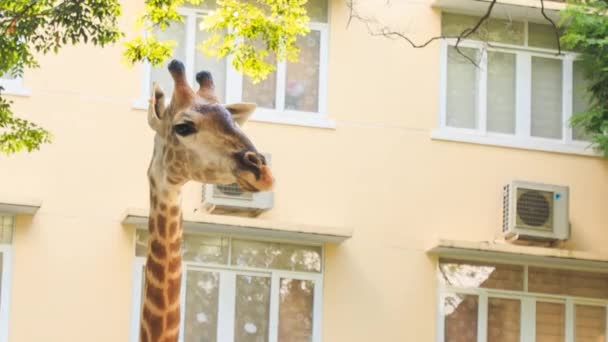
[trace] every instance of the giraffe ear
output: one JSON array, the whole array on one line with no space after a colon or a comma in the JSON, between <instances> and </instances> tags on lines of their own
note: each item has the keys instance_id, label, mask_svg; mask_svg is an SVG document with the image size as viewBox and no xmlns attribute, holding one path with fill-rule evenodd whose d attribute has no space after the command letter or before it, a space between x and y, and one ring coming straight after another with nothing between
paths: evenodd
<instances>
[{"instance_id":1,"label":"giraffe ear","mask_svg":"<svg viewBox=\"0 0 608 342\"><path fill-rule=\"evenodd\" d=\"M243 126L248 119L256 108L256 103L237 103L225 105L225 107L231 114L233 119L239 126Z\"/></svg>"},{"instance_id":2,"label":"giraffe ear","mask_svg":"<svg viewBox=\"0 0 608 342\"><path fill-rule=\"evenodd\" d=\"M157 83L154 83L153 86L152 96L150 102L148 112L148 122L151 128L157 130L160 128L162 116L165 110L165 99L164 93L161 88Z\"/></svg>"}]
</instances>

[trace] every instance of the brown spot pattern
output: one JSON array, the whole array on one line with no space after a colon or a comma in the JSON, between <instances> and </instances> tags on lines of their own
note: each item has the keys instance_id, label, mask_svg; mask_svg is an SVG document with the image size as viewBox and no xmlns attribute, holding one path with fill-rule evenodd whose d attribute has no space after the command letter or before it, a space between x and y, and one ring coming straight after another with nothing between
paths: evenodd
<instances>
[{"instance_id":1,"label":"brown spot pattern","mask_svg":"<svg viewBox=\"0 0 608 342\"><path fill-rule=\"evenodd\" d=\"M148 257L146 263L146 268L157 281L162 282L165 280L165 270L162 264L158 263L152 259L153 258Z\"/></svg>"},{"instance_id":2,"label":"brown spot pattern","mask_svg":"<svg viewBox=\"0 0 608 342\"><path fill-rule=\"evenodd\" d=\"M166 320L166 328L169 330L175 328L179 325L180 319L180 309L179 307L174 310L170 312L167 313Z\"/></svg>"},{"instance_id":3,"label":"brown spot pattern","mask_svg":"<svg viewBox=\"0 0 608 342\"><path fill-rule=\"evenodd\" d=\"M171 162L173 160L174 154L172 149L169 149L167 152L166 156L166 160L167 162Z\"/></svg>"},{"instance_id":4,"label":"brown spot pattern","mask_svg":"<svg viewBox=\"0 0 608 342\"><path fill-rule=\"evenodd\" d=\"M160 202L159 208L161 211L165 211L167 209L167 205L163 202Z\"/></svg>"},{"instance_id":5,"label":"brown spot pattern","mask_svg":"<svg viewBox=\"0 0 608 342\"><path fill-rule=\"evenodd\" d=\"M172 222L171 223L169 228L169 232L170 236L174 236L176 234L178 225L178 222L174 222L176 221Z\"/></svg>"},{"instance_id":6,"label":"brown spot pattern","mask_svg":"<svg viewBox=\"0 0 608 342\"><path fill-rule=\"evenodd\" d=\"M179 299L180 290L181 278L181 274L178 278L172 279L168 279L167 295L168 303L172 304L178 301Z\"/></svg>"},{"instance_id":7,"label":"brown spot pattern","mask_svg":"<svg viewBox=\"0 0 608 342\"><path fill-rule=\"evenodd\" d=\"M155 221L153 217L149 217L148 228L149 228L149 232L152 233L155 231Z\"/></svg>"},{"instance_id":8,"label":"brown spot pattern","mask_svg":"<svg viewBox=\"0 0 608 342\"><path fill-rule=\"evenodd\" d=\"M145 297L147 301L151 303L159 309L163 310L166 306L165 298L162 289L156 287L151 284L147 284L146 286L146 290Z\"/></svg>"},{"instance_id":9,"label":"brown spot pattern","mask_svg":"<svg viewBox=\"0 0 608 342\"><path fill-rule=\"evenodd\" d=\"M160 213L157 217L157 229L158 233L161 237L166 238L167 229L166 224L166 217L161 214Z\"/></svg>"},{"instance_id":10,"label":"brown spot pattern","mask_svg":"<svg viewBox=\"0 0 608 342\"><path fill-rule=\"evenodd\" d=\"M166 257L167 253L165 245L164 245L157 240L152 240L150 244L150 252L158 259L162 259Z\"/></svg>"},{"instance_id":11,"label":"brown spot pattern","mask_svg":"<svg viewBox=\"0 0 608 342\"><path fill-rule=\"evenodd\" d=\"M169 249L171 253L175 253L180 251L182 243L182 239L180 238L177 239L177 240L169 244Z\"/></svg>"},{"instance_id":12,"label":"brown spot pattern","mask_svg":"<svg viewBox=\"0 0 608 342\"><path fill-rule=\"evenodd\" d=\"M143 326L140 326L140 342L149 342L149 339L148 334L146 330Z\"/></svg>"},{"instance_id":13,"label":"brown spot pattern","mask_svg":"<svg viewBox=\"0 0 608 342\"><path fill-rule=\"evenodd\" d=\"M175 258L171 260L170 259L168 266L168 270L169 274L173 274L177 272L181 269L181 258Z\"/></svg>"},{"instance_id":14,"label":"brown spot pattern","mask_svg":"<svg viewBox=\"0 0 608 342\"><path fill-rule=\"evenodd\" d=\"M163 326L163 317L153 314L148 308L144 306L143 313L143 318L148 325L150 336L149 336L151 341L158 341L161 337Z\"/></svg>"},{"instance_id":15,"label":"brown spot pattern","mask_svg":"<svg viewBox=\"0 0 608 342\"><path fill-rule=\"evenodd\" d=\"M157 203L157 196L154 194L152 194L151 197L150 202L151 200L151 209L156 209Z\"/></svg>"}]
</instances>

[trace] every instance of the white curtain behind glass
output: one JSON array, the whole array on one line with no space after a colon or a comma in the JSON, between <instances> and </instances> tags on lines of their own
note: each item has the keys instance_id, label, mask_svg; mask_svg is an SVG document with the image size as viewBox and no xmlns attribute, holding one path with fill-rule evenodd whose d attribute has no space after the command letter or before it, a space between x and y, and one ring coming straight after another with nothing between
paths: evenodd
<instances>
[{"instance_id":1,"label":"white curtain behind glass","mask_svg":"<svg viewBox=\"0 0 608 342\"><path fill-rule=\"evenodd\" d=\"M458 52L453 46L448 47L447 86L446 112L447 112L446 124L452 127L465 128L469 128L473 129L477 127L478 70L476 66ZM460 47L461 51L474 60L478 61L478 49Z\"/></svg>"},{"instance_id":2,"label":"white curtain behind glass","mask_svg":"<svg viewBox=\"0 0 608 342\"><path fill-rule=\"evenodd\" d=\"M515 133L515 120L516 109L515 105L516 87L516 59L514 54L488 51L487 91L487 131L511 134Z\"/></svg>"},{"instance_id":3,"label":"white curtain behind glass","mask_svg":"<svg viewBox=\"0 0 608 342\"><path fill-rule=\"evenodd\" d=\"M573 100L572 98L573 109L572 113L574 114L584 112L589 109L590 105L589 92L588 94L587 88L589 84L588 80L585 79L583 69L580 61L578 62L574 62L573 67ZM572 133L573 133L573 139L578 140L586 141L590 139L584 134L582 129L574 126Z\"/></svg>"},{"instance_id":4,"label":"white curtain behind glass","mask_svg":"<svg viewBox=\"0 0 608 342\"><path fill-rule=\"evenodd\" d=\"M562 138L562 61L558 59L538 57L532 56L532 70L531 115L531 135L537 137L560 139Z\"/></svg>"},{"instance_id":5,"label":"white curtain behind glass","mask_svg":"<svg viewBox=\"0 0 608 342\"><path fill-rule=\"evenodd\" d=\"M157 38L161 41L168 40L172 40L176 42L173 52L172 58L167 59L160 67L152 68L150 81L159 83L169 99L173 91L173 81L167 69L168 64L170 63L172 59L178 59L185 63L186 55L185 47L186 35L186 30L184 22L173 22L169 27L162 31L156 32Z\"/></svg>"}]
</instances>

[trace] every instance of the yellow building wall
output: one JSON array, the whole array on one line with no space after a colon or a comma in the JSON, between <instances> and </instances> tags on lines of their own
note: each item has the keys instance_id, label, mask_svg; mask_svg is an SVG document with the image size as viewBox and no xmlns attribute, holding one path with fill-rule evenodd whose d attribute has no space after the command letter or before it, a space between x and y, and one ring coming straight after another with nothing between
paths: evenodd
<instances>
[{"instance_id":1,"label":"yellow building wall","mask_svg":"<svg viewBox=\"0 0 608 342\"><path fill-rule=\"evenodd\" d=\"M260 150L272 153L273 167L277 180L274 209L262 215L263 219L353 228L354 237L339 245L326 246L323 316L323 340L328 342L407 341L433 341L435 337L436 297L434 260L424 253L437 238L482 241L496 239L501 223L502 186L515 178L570 186L570 211L573 233L566 247L607 256L608 192L608 163L599 158L432 140L429 135L437 123L439 76L439 46L435 43L424 49L413 49L401 41L369 36L364 26L354 21L347 29L348 10L342 1L332 0L331 9L328 88L329 116L337 122L337 129L322 129L257 122L247 123L246 130ZM0 157L0 193L42 199L43 205L34 217L19 216L15 237L9 334L11 342L128 341L131 312L133 230L121 226L121 214L129 207L148 207L146 171L152 148L152 133L147 124L145 111L132 109L132 102L140 96L141 68L121 65L121 44L109 48L70 47L41 59L41 68L26 72L25 83L32 96L13 98L15 113L35 121L54 133L54 142L35 153ZM440 33L439 12L423 1L397 3L379 15L402 24L418 41ZM183 193L186 211L199 206L199 185L189 184ZM132 19L142 7L125 0L122 23L126 30L132 28Z\"/></svg>"}]
</instances>

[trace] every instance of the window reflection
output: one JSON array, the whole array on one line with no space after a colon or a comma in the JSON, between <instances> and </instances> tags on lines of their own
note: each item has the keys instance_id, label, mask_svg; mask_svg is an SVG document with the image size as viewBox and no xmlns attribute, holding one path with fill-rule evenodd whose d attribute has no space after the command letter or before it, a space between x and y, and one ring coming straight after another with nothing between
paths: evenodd
<instances>
[{"instance_id":1,"label":"window reflection","mask_svg":"<svg viewBox=\"0 0 608 342\"><path fill-rule=\"evenodd\" d=\"M440 260L439 267L439 280L443 285L450 286L468 288L489 288L511 290L523 290L523 266L502 264L494 264L470 261L444 260Z\"/></svg>"},{"instance_id":2,"label":"window reflection","mask_svg":"<svg viewBox=\"0 0 608 342\"><path fill-rule=\"evenodd\" d=\"M283 278L280 282L279 331L279 335L278 340L282 342L312 342L313 312L314 282L309 280L300 280Z\"/></svg>"}]
</instances>

